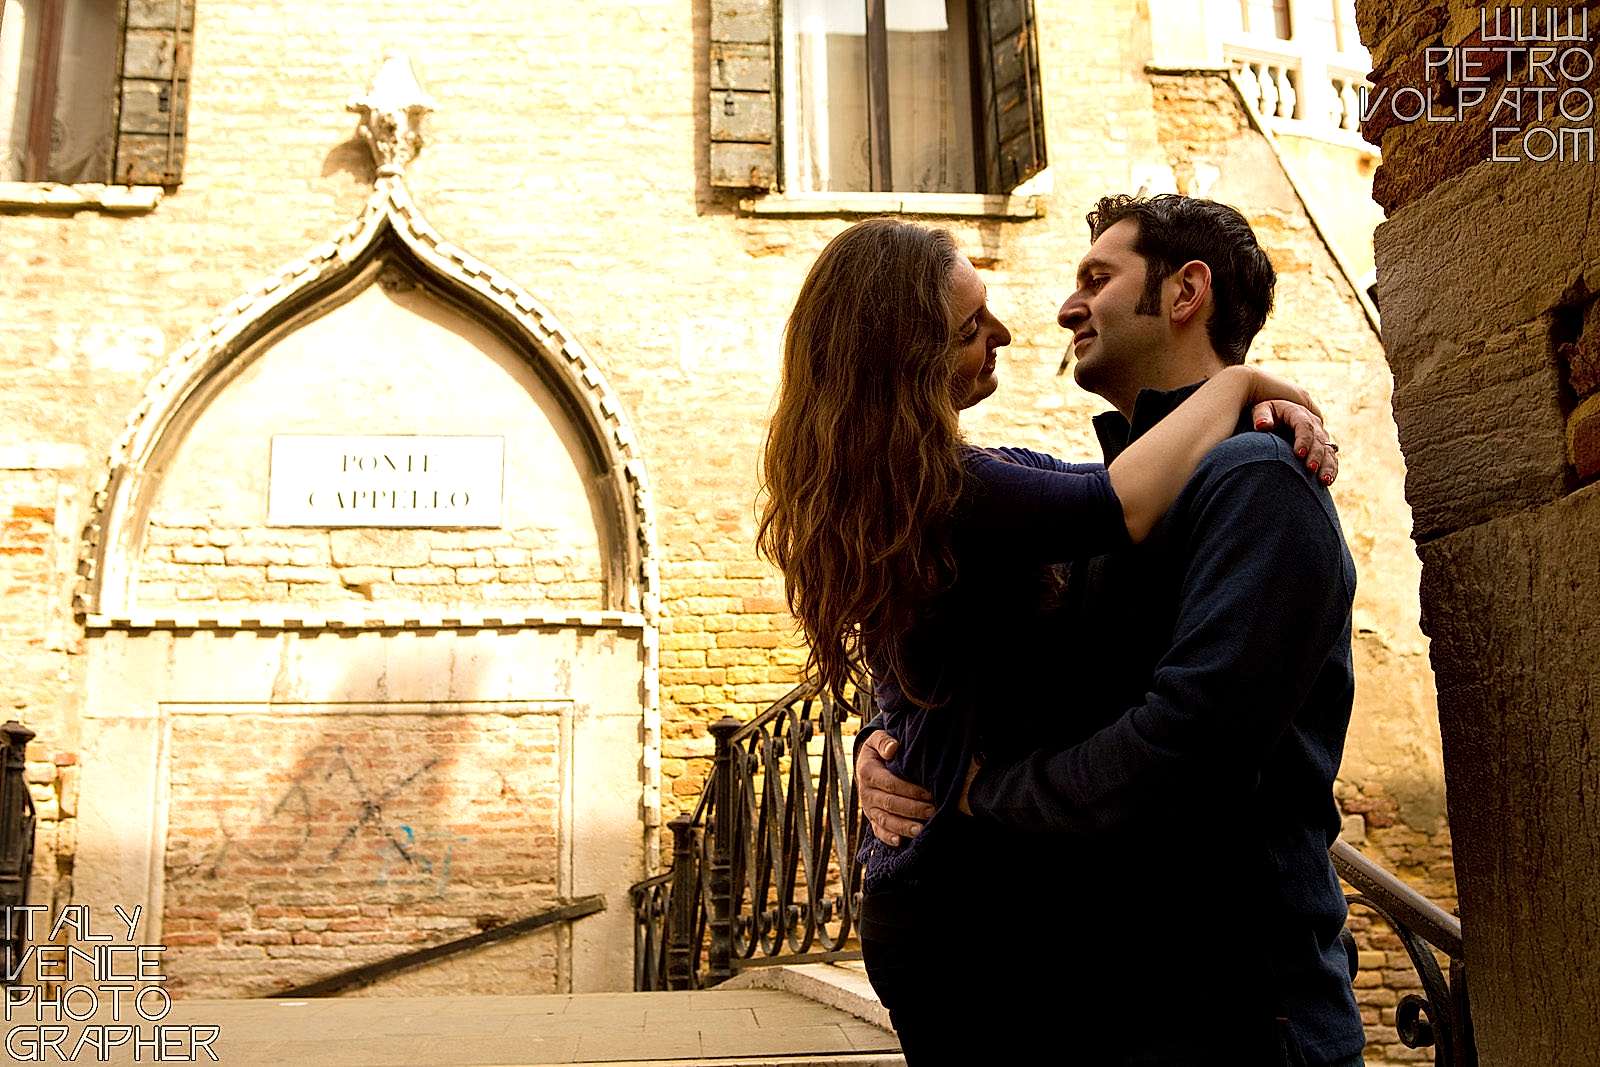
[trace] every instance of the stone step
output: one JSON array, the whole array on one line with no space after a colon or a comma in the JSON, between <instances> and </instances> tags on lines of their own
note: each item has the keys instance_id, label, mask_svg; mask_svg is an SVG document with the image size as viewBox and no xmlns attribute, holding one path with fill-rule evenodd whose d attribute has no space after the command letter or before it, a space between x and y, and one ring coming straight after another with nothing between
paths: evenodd
<instances>
[{"instance_id":1,"label":"stone step","mask_svg":"<svg viewBox=\"0 0 1600 1067\"><path fill-rule=\"evenodd\" d=\"M783 1055L779 1056L726 1058L706 1058L675 1060L592 1061L562 1065L562 1067L905 1067L905 1059L900 1053L874 1053L807 1056Z\"/></svg>"},{"instance_id":2,"label":"stone step","mask_svg":"<svg viewBox=\"0 0 1600 1067\"><path fill-rule=\"evenodd\" d=\"M226 1067L263 1067L297 1063L315 1067L519 1067L717 1064L721 1067L799 1067L810 1064L850 1067L900 1067L903 1063L894 1034L847 1011L785 989L746 988L687 992L509 996L408 997L351 996L304 1000L179 1000L160 1024L185 1047L172 1049L165 1058L192 1054L194 1062L211 1062L205 1053L185 1045L205 1027L217 1028L209 1047ZM130 1064L151 1062L149 1044L138 1061L127 1043L108 1049L103 1057L95 1044L78 1045L85 1027L124 1027L136 1020L125 1003L120 1024L105 1010L83 1024L73 1024L54 1061ZM8 1024L14 1043L16 1029L33 1021L17 1012ZM142 1023L141 1036L148 1042L157 1024ZM7 1046L15 1054L28 1056L28 1048Z\"/></svg>"}]
</instances>

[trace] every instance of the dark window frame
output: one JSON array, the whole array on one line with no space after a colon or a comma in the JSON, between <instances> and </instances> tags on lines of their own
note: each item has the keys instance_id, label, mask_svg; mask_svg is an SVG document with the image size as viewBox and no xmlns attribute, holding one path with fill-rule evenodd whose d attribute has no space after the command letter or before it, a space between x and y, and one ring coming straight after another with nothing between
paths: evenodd
<instances>
[{"instance_id":1,"label":"dark window frame","mask_svg":"<svg viewBox=\"0 0 1600 1067\"><path fill-rule=\"evenodd\" d=\"M781 0L710 0L709 179L713 188L752 189L782 197L786 181L787 130L783 128L784 57ZM969 75L972 113L975 195L1007 195L1048 166L1034 0L968 0ZM867 21L868 189L835 191L844 197L856 193L893 193L889 130L886 0L862 0Z\"/></svg>"}]
</instances>

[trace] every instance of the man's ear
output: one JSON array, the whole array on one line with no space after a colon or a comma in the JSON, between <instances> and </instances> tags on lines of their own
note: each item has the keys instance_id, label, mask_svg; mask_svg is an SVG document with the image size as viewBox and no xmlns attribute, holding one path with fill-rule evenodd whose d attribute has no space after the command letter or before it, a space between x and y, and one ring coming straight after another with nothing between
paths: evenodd
<instances>
[{"instance_id":1,"label":"man's ear","mask_svg":"<svg viewBox=\"0 0 1600 1067\"><path fill-rule=\"evenodd\" d=\"M1183 325L1194 319L1208 303L1211 290L1211 270L1204 261L1192 260L1184 264L1173 276L1176 282L1176 291L1171 313L1173 326Z\"/></svg>"}]
</instances>

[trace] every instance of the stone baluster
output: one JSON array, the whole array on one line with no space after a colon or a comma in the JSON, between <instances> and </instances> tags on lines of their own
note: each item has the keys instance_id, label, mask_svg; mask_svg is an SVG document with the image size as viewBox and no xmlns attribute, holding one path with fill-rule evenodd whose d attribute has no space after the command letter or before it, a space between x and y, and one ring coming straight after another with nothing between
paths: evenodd
<instances>
[{"instance_id":1,"label":"stone baluster","mask_svg":"<svg viewBox=\"0 0 1600 1067\"><path fill-rule=\"evenodd\" d=\"M1325 75L1323 81L1323 93L1321 122L1334 129L1342 129L1344 120L1344 103L1341 90L1346 81L1338 76Z\"/></svg>"},{"instance_id":2,"label":"stone baluster","mask_svg":"<svg viewBox=\"0 0 1600 1067\"><path fill-rule=\"evenodd\" d=\"M1282 118L1295 118L1296 91L1287 66L1274 67L1272 71L1277 89L1278 105L1275 114Z\"/></svg>"},{"instance_id":3,"label":"stone baluster","mask_svg":"<svg viewBox=\"0 0 1600 1067\"><path fill-rule=\"evenodd\" d=\"M1260 89L1259 106L1259 111L1263 116L1272 117L1278 114L1279 93L1272 69L1267 64L1261 64L1258 76L1258 81Z\"/></svg>"},{"instance_id":4,"label":"stone baluster","mask_svg":"<svg viewBox=\"0 0 1600 1067\"><path fill-rule=\"evenodd\" d=\"M1245 62L1239 62L1236 73L1242 91L1247 101L1260 112L1261 106L1261 92L1260 85L1252 64Z\"/></svg>"},{"instance_id":5,"label":"stone baluster","mask_svg":"<svg viewBox=\"0 0 1600 1067\"><path fill-rule=\"evenodd\" d=\"M1360 100L1358 87L1353 79L1347 79L1342 83L1339 96L1342 104L1342 114L1340 128L1348 131L1359 132L1360 110Z\"/></svg>"}]
</instances>

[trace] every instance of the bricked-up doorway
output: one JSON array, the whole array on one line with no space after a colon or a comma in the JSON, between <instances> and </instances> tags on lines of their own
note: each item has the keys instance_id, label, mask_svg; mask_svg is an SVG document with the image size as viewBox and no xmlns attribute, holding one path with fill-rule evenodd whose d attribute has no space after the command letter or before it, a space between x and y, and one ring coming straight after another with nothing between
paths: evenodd
<instances>
[{"instance_id":1,"label":"bricked-up doorway","mask_svg":"<svg viewBox=\"0 0 1600 1067\"><path fill-rule=\"evenodd\" d=\"M150 919L141 936L165 943L174 992L191 996L257 996L511 921L578 895L604 894L606 912L387 979L366 992L526 993L626 989L632 984L628 885L646 874L657 821L654 580L648 491L621 409L585 353L535 301L425 230L397 179L384 179L356 228L248 297L171 360L119 445L84 548L89 668L75 900L105 909L143 904ZM456 448L498 440L493 478L473 467L475 506L499 489L498 508L418 515L406 474ZM323 510L287 511L269 500L294 471L273 453L286 439L313 440L334 459L296 492ZM337 510L372 492L358 521Z\"/></svg>"}]
</instances>

